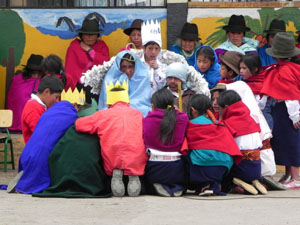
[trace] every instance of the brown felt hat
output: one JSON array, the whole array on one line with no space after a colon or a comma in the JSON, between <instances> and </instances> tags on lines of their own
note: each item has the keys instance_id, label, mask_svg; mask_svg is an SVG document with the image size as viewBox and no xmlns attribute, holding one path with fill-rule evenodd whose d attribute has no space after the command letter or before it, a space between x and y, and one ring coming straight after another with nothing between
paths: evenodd
<instances>
[{"instance_id":1,"label":"brown felt hat","mask_svg":"<svg viewBox=\"0 0 300 225\"><path fill-rule=\"evenodd\" d=\"M123 32L127 35L129 36L132 31L132 30L137 29L137 30L141 30L141 26L143 22L143 20L139 19L135 19L132 23L130 27L125 29Z\"/></svg>"},{"instance_id":2,"label":"brown felt hat","mask_svg":"<svg viewBox=\"0 0 300 225\"><path fill-rule=\"evenodd\" d=\"M240 53L235 51L228 51L223 55L221 55L219 56L222 63L223 63L233 70L236 74L239 74L239 62L243 54Z\"/></svg>"},{"instance_id":3,"label":"brown felt hat","mask_svg":"<svg viewBox=\"0 0 300 225\"><path fill-rule=\"evenodd\" d=\"M273 40L272 47L266 49L266 53L271 56L277 58L288 58L299 55L300 53L300 49L296 47L295 46L295 41L294 37L290 33L284 32L280 32L275 35Z\"/></svg>"},{"instance_id":4,"label":"brown felt hat","mask_svg":"<svg viewBox=\"0 0 300 225\"><path fill-rule=\"evenodd\" d=\"M226 89L226 84L222 83L217 83L215 87L214 87L209 91L212 93L215 91L225 91Z\"/></svg>"}]
</instances>

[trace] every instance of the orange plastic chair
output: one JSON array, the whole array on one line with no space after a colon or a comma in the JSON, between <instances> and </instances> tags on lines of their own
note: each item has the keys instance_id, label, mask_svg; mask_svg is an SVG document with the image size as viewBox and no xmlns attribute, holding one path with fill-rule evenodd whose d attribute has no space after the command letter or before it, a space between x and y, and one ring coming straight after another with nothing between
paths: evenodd
<instances>
[{"instance_id":1,"label":"orange plastic chair","mask_svg":"<svg viewBox=\"0 0 300 225\"><path fill-rule=\"evenodd\" d=\"M2 161L0 161L1 164L4 164L4 172L8 171L7 170L7 164L12 164L12 169L15 169L14 157L13 150L13 145L9 130L8 129L12 124L13 114L12 110L0 110L0 128L4 128L4 130L5 132L0 133L0 143L2 143L1 146L2 144L4 148L1 148L0 151L4 153L4 160ZM7 161L8 144L10 144L11 160L12 161Z\"/></svg>"}]
</instances>

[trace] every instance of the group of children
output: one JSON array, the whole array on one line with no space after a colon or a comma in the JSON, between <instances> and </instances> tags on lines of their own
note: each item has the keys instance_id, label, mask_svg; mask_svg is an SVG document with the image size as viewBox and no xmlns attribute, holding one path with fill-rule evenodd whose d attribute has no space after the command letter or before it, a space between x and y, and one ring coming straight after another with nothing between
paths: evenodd
<instances>
[{"instance_id":1,"label":"group of children","mask_svg":"<svg viewBox=\"0 0 300 225\"><path fill-rule=\"evenodd\" d=\"M125 50L119 53L103 80L99 99L100 111L78 119L75 108L64 101L57 103L66 82L60 60L52 60L59 64L59 69L55 71L53 64L43 62L44 70L47 75L42 78L37 93L27 102L22 115L24 137L26 145L20 158L19 173L15 185L9 186L9 191L15 190L24 193L38 193L49 189L51 182L50 176L54 176L48 168L48 159L57 143L69 129L79 133L97 134L101 148L101 158L106 176L110 177L110 189L114 196L137 196L141 193L147 193L170 197L182 196L189 189L200 195L224 195L229 192L257 194L267 194L267 190L263 183L274 189L300 188L298 172L300 155L299 136L300 121L299 114L299 66L295 57L300 51L296 48L293 37L289 33L282 32L275 35L272 46L265 51L280 62L267 68L261 68L260 59L256 54L243 54L236 51L227 51L219 56L220 65L215 51L210 46L200 46L195 55L195 67L205 78L211 91L211 100L207 95L193 93L186 105L186 113L179 111L174 105L174 97L169 89L165 88L166 80L165 74L169 67L160 62L158 57L161 50L161 43L159 23L142 24L142 33L144 49L141 61L131 50ZM278 183L271 178L276 172L276 163L286 166L286 174ZM56 127L61 127L59 134L52 137L49 132ZM40 136L46 126L49 130L41 142ZM66 139L60 146L69 143L73 139ZM61 116L62 120L56 120L54 116ZM149 26L155 31L149 34ZM41 145L34 145L38 139ZM41 151L46 145L48 151ZM51 107L51 111L44 111Z\"/></svg>"}]
</instances>

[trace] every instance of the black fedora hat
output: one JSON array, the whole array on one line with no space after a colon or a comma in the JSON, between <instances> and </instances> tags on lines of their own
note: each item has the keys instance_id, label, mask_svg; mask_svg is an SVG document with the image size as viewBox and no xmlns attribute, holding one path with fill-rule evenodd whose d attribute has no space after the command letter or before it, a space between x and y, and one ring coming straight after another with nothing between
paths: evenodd
<instances>
[{"instance_id":1,"label":"black fedora hat","mask_svg":"<svg viewBox=\"0 0 300 225\"><path fill-rule=\"evenodd\" d=\"M285 22L282 20L275 19L271 21L270 25L268 30L264 30L265 33L270 34L275 34L279 32L286 32L286 29Z\"/></svg>"},{"instance_id":2,"label":"black fedora hat","mask_svg":"<svg viewBox=\"0 0 300 225\"><path fill-rule=\"evenodd\" d=\"M272 47L266 49L266 53L271 56L277 58L288 58L299 55L300 53L300 49L296 47L295 46L295 41L294 36L286 32L280 32L275 35L273 40Z\"/></svg>"},{"instance_id":3,"label":"black fedora hat","mask_svg":"<svg viewBox=\"0 0 300 225\"><path fill-rule=\"evenodd\" d=\"M125 29L123 32L127 35L129 36L132 31L132 30L137 29L137 30L141 30L141 26L143 22L143 20L139 19L135 19L132 23L130 27Z\"/></svg>"},{"instance_id":4,"label":"black fedora hat","mask_svg":"<svg viewBox=\"0 0 300 225\"><path fill-rule=\"evenodd\" d=\"M27 59L27 64L22 66L26 67L24 68L27 69L31 70L40 71L42 68L41 63L43 59L43 56L39 55L31 54L28 60Z\"/></svg>"},{"instance_id":5,"label":"black fedora hat","mask_svg":"<svg viewBox=\"0 0 300 225\"><path fill-rule=\"evenodd\" d=\"M86 34L98 34L103 32L103 30L99 29L99 21L97 19L93 18L85 18L82 24L82 27L76 31L79 33Z\"/></svg>"},{"instance_id":6,"label":"black fedora hat","mask_svg":"<svg viewBox=\"0 0 300 225\"><path fill-rule=\"evenodd\" d=\"M224 26L223 27L224 30L231 32L245 32L250 31L250 28L246 26L246 22L245 21L244 16L240 15L232 15L229 20L229 21L228 25Z\"/></svg>"},{"instance_id":7,"label":"black fedora hat","mask_svg":"<svg viewBox=\"0 0 300 225\"><path fill-rule=\"evenodd\" d=\"M236 74L239 74L239 62L243 55L244 54L234 51L228 51L223 55L221 55L219 56L222 63L223 63L233 70Z\"/></svg>"},{"instance_id":8,"label":"black fedora hat","mask_svg":"<svg viewBox=\"0 0 300 225\"><path fill-rule=\"evenodd\" d=\"M194 41L201 40L201 38L199 38L197 25L193 23L185 23L182 28L181 32L179 36L179 38L186 40L192 40Z\"/></svg>"}]
</instances>

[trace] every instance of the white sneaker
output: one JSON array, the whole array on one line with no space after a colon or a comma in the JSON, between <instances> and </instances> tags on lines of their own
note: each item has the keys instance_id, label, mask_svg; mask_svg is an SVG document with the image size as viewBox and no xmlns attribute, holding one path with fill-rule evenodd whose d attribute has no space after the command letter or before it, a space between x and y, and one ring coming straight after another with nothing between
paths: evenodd
<instances>
[{"instance_id":1,"label":"white sneaker","mask_svg":"<svg viewBox=\"0 0 300 225\"><path fill-rule=\"evenodd\" d=\"M125 194L125 187L123 181L123 170L118 169L114 169L113 172L113 174L111 182L111 188L112 192L115 197L123 197Z\"/></svg>"},{"instance_id":2,"label":"white sneaker","mask_svg":"<svg viewBox=\"0 0 300 225\"><path fill-rule=\"evenodd\" d=\"M141 184L138 176L132 176L130 175L128 176L129 180L127 188L127 191L129 196L134 197L139 196L141 189Z\"/></svg>"},{"instance_id":3,"label":"white sneaker","mask_svg":"<svg viewBox=\"0 0 300 225\"><path fill-rule=\"evenodd\" d=\"M162 196L167 197L171 197L170 193L164 189L164 188L161 184L157 183L155 183L153 184L154 188L159 195Z\"/></svg>"}]
</instances>

